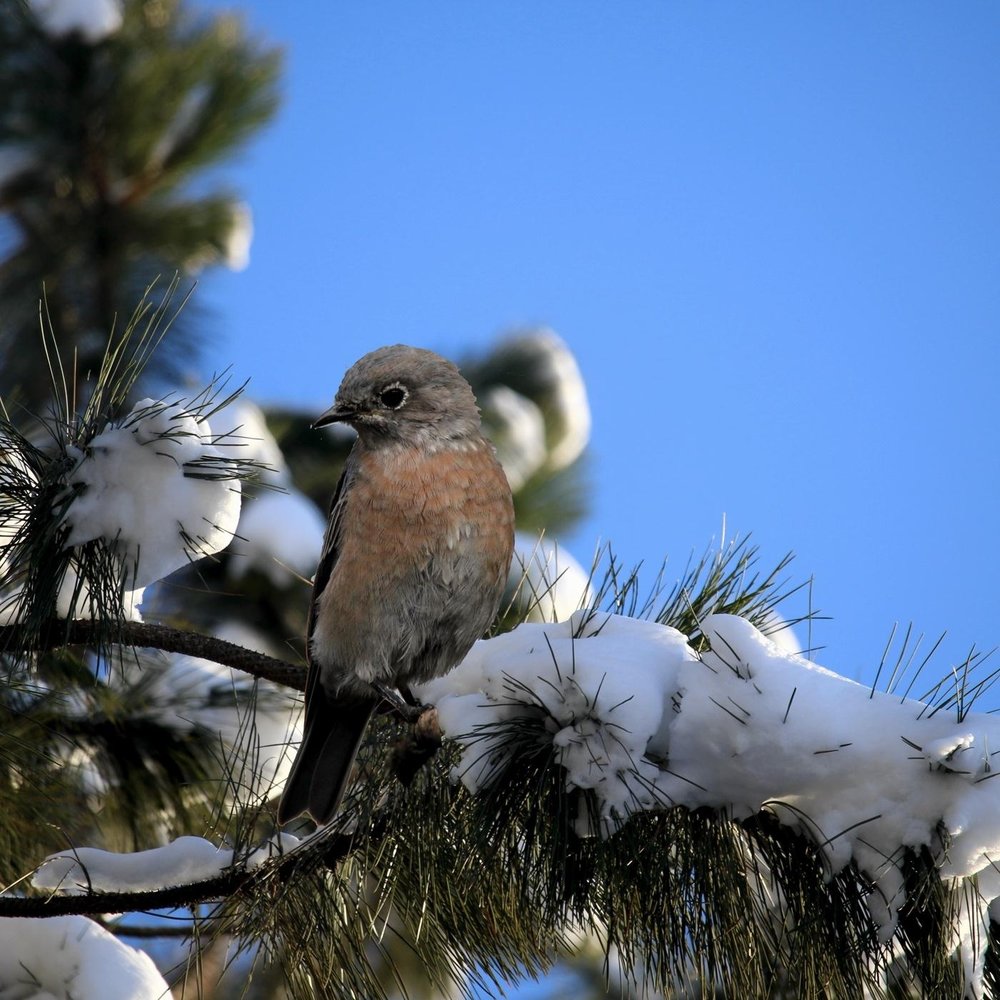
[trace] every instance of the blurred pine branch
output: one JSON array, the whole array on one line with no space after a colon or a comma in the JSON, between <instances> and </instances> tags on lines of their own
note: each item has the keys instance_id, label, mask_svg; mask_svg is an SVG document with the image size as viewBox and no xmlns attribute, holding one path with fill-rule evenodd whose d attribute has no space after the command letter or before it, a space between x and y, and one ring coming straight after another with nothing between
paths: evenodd
<instances>
[{"instance_id":1,"label":"blurred pine branch","mask_svg":"<svg viewBox=\"0 0 1000 1000\"><path fill-rule=\"evenodd\" d=\"M197 20L177 0L127 1L120 29L93 43L79 33L52 34L26 5L9 6L0 21L0 247L0 394L41 413L49 397L40 340L38 303L44 286L47 312L66 365L84 380L99 369L108 332L123 323L152 281L178 272L191 279L209 265L240 263L233 256L248 224L245 208L232 192L206 190L204 175L250 139L277 111L278 52L251 39L233 16ZM148 368L147 375L174 381L189 370L199 340L193 323L184 322Z\"/></svg>"}]
</instances>

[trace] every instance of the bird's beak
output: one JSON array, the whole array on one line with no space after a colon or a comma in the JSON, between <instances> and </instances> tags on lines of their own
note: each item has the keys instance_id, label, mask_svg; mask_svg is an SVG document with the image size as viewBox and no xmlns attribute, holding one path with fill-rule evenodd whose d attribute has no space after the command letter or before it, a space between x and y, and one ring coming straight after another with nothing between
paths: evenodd
<instances>
[{"instance_id":1,"label":"bird's beak","mask_svg":"<svg viewBox=\"0 0 1000 1000\"><path fill-rule=\"evenodd\" d=\"M353 410L335 403L332 407L321 415L312 423L311 428L315 429L323 427L336 422L342 422L349 421L355 414Z\"/></svg>"}]
</instances>

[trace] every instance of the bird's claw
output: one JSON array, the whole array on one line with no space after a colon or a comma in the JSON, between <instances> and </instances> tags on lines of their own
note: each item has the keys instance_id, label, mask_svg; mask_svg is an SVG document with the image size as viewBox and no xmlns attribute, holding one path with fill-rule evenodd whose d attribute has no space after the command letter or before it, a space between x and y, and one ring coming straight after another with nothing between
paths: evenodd
<instances>
[{"instance_id":1,"label":"bird's claw","mask_svg":"<svg viewBox=\"0 0 1000 1000\"><path fill-rule=\"evenodd\" d=\"M383 684L375 682L372 686L378 694L389 707L389 711L396 713L404 721L411 724L416 722L425 710L426 706L406 700L398 691Z\"/></svg>"}]
</instances>

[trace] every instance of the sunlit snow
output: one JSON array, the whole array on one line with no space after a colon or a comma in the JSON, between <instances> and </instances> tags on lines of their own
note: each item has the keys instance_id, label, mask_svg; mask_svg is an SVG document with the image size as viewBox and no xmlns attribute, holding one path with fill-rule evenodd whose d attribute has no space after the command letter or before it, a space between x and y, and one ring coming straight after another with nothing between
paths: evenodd
<instances>
[{"instance_id":1,"label":"sunlit snow","mask_svg":"<svg viewBox=\"0 0 1000 1000\"><path fill-rule=\"evenodd\" d=\"M77 462L67 481L80 491L68 508L65 520L70 529L66 545L75 546L100 538L116 548L123 561L130 589L141 588L165 576L194 559L220 551L231 541L240 515L241 485L214 441L208 422L185 409L184 403L146 399L139 402L119 426L111 426L93 438L85 450L74 449Z\"/></svg>"},{"instance_id":2,"label":"sunlit snow","mask_svg":"<svg viewBox=\"0 0 1000 1000\"><path fill-rule=\"evenodd\" d=\"M235 864L252 870L271 858L291 850L300 843L298 838L282 832L240 859L231 848L221 847L200 837L188 836L180 837L161 847L130 853L117 853L95 848L81 847L47 857L33 876L32 883L36 888L72 895L93 892L148 891L216 878Z\"/></svg>"},{"instance_id":3,"label":"sunlit snow","mask_svg":"<svg viewBox=\"0 0 1000 1000\"><path fill-rule=\"evenodd\" d=\"M77 33L87 42L94 44L119 30L123 22L121 0L28 0L28 6L46 32L57 37Z\"/></svg>"},{"instance_id":4,"label":"sunlit snow","mask_svg":"<svg viewBox=\"0 0 1000 1000\"><path fill-rule=\"evenodd\" d=\"M526 624L505 635L478 643L455 672L420 687L417 696L437 707L443 732L465 747L454 776L475 792L497 778L505 755L501 724L522 717L543 718L570 788L593 790L600 808L601 828L593 831L585 811L579 821L579 833L613 835L637 810L678 806L722 808L738 819L765 810L814 839L834 873L852 860L876 887L868 896L870 911L886 941L893 935L903 895L902 849L926 846L940 854L940 876L947 880L975 880L976 892L968 892L955 937L970 983L981 983L990 902L1000 899L1000 874L992 861L1000 855L1000 784L991 781L1000 747L1000 719L972 711L959 720L955 712L864 687L786 650L739 617L713 614L701 623L712 650L698 655L679 631L644 620L582 610L560 624Z\"/></svg>"},{"instance_id":5,"label":"sunlit snow","mask_svg":"<svg viewBox=\"0 0 1000 1000\"><path fill-rule=\"evenodd\" d=\"M266 575L275 586L282 587L311 579L319 560L325 528L325 518L317 506L294 485L281 449L267 425L266 417L258 405L242 395L213 417L213 424L224 433L227 446L235 451L239 460L258 464L256 495L244 501L236 535L229 547L228 571L233 578L240 579L251 569Z\"/></svg>"},{"instance_id":6,"label":"sunlit snow","mask_svg":"<svg viewBox=\"0 0 1000 1000\"><path fill-rule=\"evenodd\" d=\"M148 955L119 941L114 935L91 920L81 916L56 916L44 918L5 918L0 921L0 997L16 1000L152 1000L170 995L167 984Z\"/></svg>"},{"instance_id":7,"label":"sunlit snow","mask_svg":"<svg viewBox=\"0 0 1000 1000\"><path fill-rule=\"evenodd\" d=\"M590 576L573 556L554 540L519 532L515 539L515 548L511 569L511 577L518 589L519 602L525 609L525 618L530 621L557 621L565 619L579 609L593 605L594 596L590 583Z\"/></svg>"}]
</instances>

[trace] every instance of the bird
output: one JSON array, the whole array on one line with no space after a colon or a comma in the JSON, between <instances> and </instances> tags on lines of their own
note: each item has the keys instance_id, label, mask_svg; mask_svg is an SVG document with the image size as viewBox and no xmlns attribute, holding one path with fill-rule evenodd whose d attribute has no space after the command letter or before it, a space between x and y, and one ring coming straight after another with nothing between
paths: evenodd
<instances>
[{"instance_id":1,"label":"bird","mask_svg":"<svg viewBox=\"0 0 1000 1000\"><path fill-rule=\"evenodd\" d=\"M330 822L340 806L367 724L383 698L399 701L396 689L414 704L409 686L448 673L488 630L496 615L509 573L514 544L514 506L508 481L493 446L483 435L479 410L472 388L454 364L430 350L397 344L364 355L346 371L331 407L312 423L314 428L342 422L358 432L333 497L309 607L307 630L307 673L303 735L276 813L281 824L307 812L320 827Z\"/></svg>"}]
</instances>

